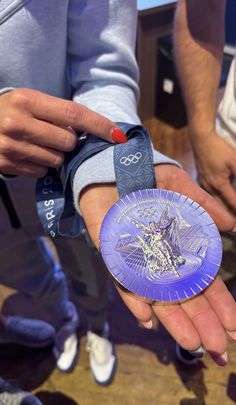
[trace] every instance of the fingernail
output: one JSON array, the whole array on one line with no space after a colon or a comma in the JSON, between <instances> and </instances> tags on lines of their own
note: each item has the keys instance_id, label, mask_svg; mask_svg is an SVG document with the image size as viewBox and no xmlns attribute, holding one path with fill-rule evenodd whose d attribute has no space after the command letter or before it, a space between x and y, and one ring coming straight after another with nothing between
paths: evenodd
<instances>
[{"instance_id":1,"label":"fingernail","mask_svg":"<svg viewBox=\"0 0 236 405\"><path fill-rule=\"evenodd\" d=\"M220 366L225 366L228 362L228 356L226 350L224 353L220 355L216 355L212 356L212 358L215 362L217 364Z\"/></svg>"},{"instance_id":2,"label":"fingernail","mask_svg":"<svg viewBox=\"0 0 236 405\"><path fill-rule=\"evenodd\" d=\"M199 348L193 351L189 351L194 357L199 358L203 357L205 353L205 348L204 350L203 346L200 346Z\"/></svg>"},{"instance_id":3,"label":"fingernail","mask_svg":"<svg viewBox=\"0 0 236 405\"><path fill-rule=\"evenodd\" d=\"M151 319L150 321L146 322L142 322L142 324L145 328L150 329L152 329L153 325L153 323Z\"/></svg>"},{"instance_id":4,"label":"fingernail","mask_svg":"<svg viewBox=\"0 0 236 405\"><path fill-rule=\"evenodd\" d=\"M114 142L121 144L127 142L128 140L128 139L124 133L118 128L113 128L111 131L111 138L112 138Z\"/></svg>"},{"instance_id":5,"label":"fingernail","mask_svg":"<svg viewBox=\"0 0 236 405\"><path fill-rule=\"evenodd\" d=\"M231 332L227 331L228 335L234 340L236 340L236 332L234 331L229 331Z\"/></svg>"}]
</instances>

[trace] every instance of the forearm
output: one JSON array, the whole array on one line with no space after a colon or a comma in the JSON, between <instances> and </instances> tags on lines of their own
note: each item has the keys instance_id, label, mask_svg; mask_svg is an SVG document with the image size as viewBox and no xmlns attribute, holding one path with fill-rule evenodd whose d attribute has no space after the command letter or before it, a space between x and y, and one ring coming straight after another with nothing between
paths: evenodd
<instances>
[{"instance_id":1,"label":"forearm","mask_svg":"<svg viewBox=\"0 0 236 405\"><path fill-rule=\"evenodd\" d=\"M174 41L176 61L177 68L183 91L186 104L190 128L190 132L201 134L212 132L215 126L215 120L217 101L218 88L221 70L224 41L224 20L225 0L180 0L177 8L175 20L175 32Z\"/></svg>"}]
</instances>

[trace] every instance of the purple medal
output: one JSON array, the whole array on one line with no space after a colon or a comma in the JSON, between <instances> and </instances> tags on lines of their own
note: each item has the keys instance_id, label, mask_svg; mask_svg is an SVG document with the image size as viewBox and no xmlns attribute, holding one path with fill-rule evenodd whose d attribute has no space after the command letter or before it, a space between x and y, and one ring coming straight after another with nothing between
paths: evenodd
<instances>
[{"instance_id":1,"label":"purple medal","mask_svg":"<svg viewBox=\"0 0 236 405\"><path fill-rule=\"evenodd\" d=\"M200 205L184 195L171 191L159 189L145 189L126 195L115 204L111 208L106 215L102 224L100 235L100 247L102 256L109 271L118 284L130 292L147 300L165 302L169 303L182 301L192 297L203 291L215 278L221 262L222 254L222 248L221 239L217 228L211 217Z\"/></svg>"}]
</instances>

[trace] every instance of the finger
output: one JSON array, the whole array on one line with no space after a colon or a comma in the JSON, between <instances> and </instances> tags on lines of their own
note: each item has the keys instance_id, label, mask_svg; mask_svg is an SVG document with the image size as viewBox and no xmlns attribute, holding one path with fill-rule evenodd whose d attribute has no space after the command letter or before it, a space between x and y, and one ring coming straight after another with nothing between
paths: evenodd
<instances>
[{"instance_id":1,"label":"finger","mask_svg":"<svg viewBox=\"0 0 236 405\"><path fill-rule=\"evenodd\" d=\"M217 316L216 312L211 306L208 301L202 293L193 299L181 304L182 309L192 322L198 332L203 346L210 355L215 359L221 356L226 351L227 347L227 338L225 330Z\"/></svg>"},{"instance_id":2,"label":"finger","mask_svg":"<svg viewBox=\"0 0 236 405\"><path fill-rule=\"evenodd\" d=\"M181 169L175 168L177 167L172 168L172 174L174 169L174 175L169 174L169 178L166 177L165 168L168 165L160 165L155 168L156 175L158 187L167 188L185 195L195 201L200 205L207 211L221 231L232 231L235 225L235 221L234 217L215 200L216 199L199 187L191 178L186 172Z\"/></svg>"},{"instance_id":3,"label":"finger","mask_svg":"<svg viewBox=\"0 0 236 405\"><path fill-rule=\"evenodd\" d=\"M43 148L37 145L20 142L20 143L16 141L11 139L11 142L9 146L9 150L6 155L9 159L13 158L13 160L18 161L27 161L35 164L41 166L56 168L60 167L63 163L64 159L64 154L55 150L47 148Z\"/></svg>"},{"instance_id":4,"label":"finger","mask_svg":"<svg viewBox=\"0 0 236 405\"><path fill-rule=\"evenodd\" d=\"M9 161L6 159L1 158L0 161L0 165L1 171L3 174L14 175L19 175L33 177L42 177L47 174L48 169L42 166L37 165L30 162L25 161L23 162L19 162Z\"/></svg>"},{"instance_id":5,"label":"finger","mask_svg":"<svg viewBox=\"0 0 236 405\"><path fill-rule=\"evenodd\" d=\"M218 201L219 205L229 212L229 214L235 218L235 212L227 203L223 198L224 197L220 195L217 190L212 188L210 184L208 184L203 178L200 183L201 188L202 188L209 193Z\"/></svg>"},{"instance_id":6,"label":"finger","mask_svg":"<svg viewBox=\"0 0 236 405\"><path fill-rule=\"evenodd\" d=\"M150 321L152 320L152 309L150 305L138 299L133 297L132 295L128 294L116 286L117 290L119 293L124 302L139 322L141 322L145 327L150 324L151 327L151 325Z\"/></svg>"},{"instance_id":7,"label":"finger","mask_svg":"<svg viewBox=\"0 0 236 405\"><path fill-rule=\"evenodd\" d=\"M74 129L89 132L110 142L125 143L127 139L124 133L111 121L105 117L93 111L81 104L71 101L58 98L35 91L34 95L31 99L31 111L34 116L42 120L49 121L61 126L70 126Z\"/></svg>"},{"instance_id":8,"label":"finger","mask_svg":"<svg viewBox=\"0 0 236 405\"><path fill-rule=\"evenodd\" d=\"M77 141L77 136L74 131L69 128L63 128L59 126L43 121L36 119L32 119L27 121L26 128L29 135L29 141L37 145L43 146L57 150L63 152L69 152L73 150L76 145Z\"/></svg>"},{"instance_id":9,"label":"finger","mask_svg":"<svg viewBox=\"0 0 236 405\"><path fill-rule=\"evenodd\" d=\"M204 295L208 301L211 306L214 310L218 317L225 330L229 332L230 336L236 341L236 303L233 297L228 290L222 279L218 276L215 280L213 284L212 284L205 290Z\"/></svg>"},{"instance_id":10,"label":"finger","mask_svg":"<svg viewBox=\"0 0 236 405\"><path fill-rule=\"evenodd\" d=\"M216 199L219 204L219 205L228 210L230 209L228 208L230 207L226 206L225 201L222 200L221 196L217 195L219 194L213 191L211 193L214 198ZM232 211L230 211L232 215L234 215Z\"/></svg>"},{"instance_id":11,"label":"finger","mask_svg":"<svg viewBox=\"0 0 236 405\"><path fill-rule=\"evenodd\" d=\"M216 199L220 206L224 208L224 210L228 211L228 212L231 216L235 218L235 212L226 202L219 194L216 189L213 189L211 185L202 177L201 179L199 176L199 183L201 188L205 191L209 193L215 199Z\"/></svg>"},{"instance_id":12,"label":"finger","mask_svg":"<svg viewBox=\"0 0 236 405\"><path fill-rule=\"evenodd\" d=\"M193 194L188 192L188 196L192 199L196 201L200 205L207 211L216 224L221 231L232 231L234 228L235 224L235 220L233 216L222 206L218 203L216 199L203 190L195 190Z\"/></svg>"},{"instance_id":13,"label":"finger","mask_svg":"<svg viewBox=\"0 0 236 405\"><path fill-rule=\"evenodd\" d=\"M74 131L71 128L54 125L48 122L33 118L32 116L24 115L21 116L17 115L10 119L5 117L6 123L2 123L3 131L1 138L1 152L3 147L4 148L8 147L9 140L24 141L30 143L34 143L38 145L44 146L65 152L68 152L74 149L78 138ZM5 135L4 139L2 139L2 135Z\"/></svg>"},{"instance_id":14,"label":"finger","mask_svg":"<svg viewBox=\"0 0 236 405\"><path fill-rule=\"evenodd\" d=\"M232 209L235 214L236 212L236 192L233 187L230 181L225 181L221 186L221 188L216 190L216 192L220 197L225 204L230 207L231 211Z\"/></svg>"},{"instance_id":15,"label":"finger","mask_svg":"<svg viewBox=\"0 0 236 405\"><path fill-rule=\"evenodd\" d=\"M197 349L201 346L201 339L199 335L197 330L189 318L185 313L179 304L172 304L164 305L159 303L155 303L152 307L155 314L160 321L176 341L179 345L187 350L193 351Z\"/></svg>"},{"instance_id":16,"label":"finger","mask_svg":"<svg viewBox=\"0 0 236 405\"><path fill-rule=\"evenodd\" d=\"M235 226L235 217L224 207L212 196L203 190L199 190L199 195L195 200L197 202L207 211L220 230L224 232L230 231L234 231L233 230ZM194 200L194 196L192 198L189 194L189 196Z\"/></svg>"},{"instance_id":17,"label":"finger","mask_svg":"<svg viewBox=\"0 0 236 405\"><path fill-rule=\"evenodd\" d=\"M214 197L223 208L228 211L231 216L235 218L235 211L230 207L229 206L224 199L220 196L215 192L215 193L213 192L212 194Z\"/></svg>"},{"instance_id":18,"label":"finger","mask_svg":"<svg viewBox=\"0 0 236 405\"><path fill-rule=\"evenodd\" d=\"M214 195L214 192L212 187L210 183L208 183L206 179L202 176L199 176L198 179L198 183L201 188L207 192L212 195Z\"/></svg>"}]
</instances>

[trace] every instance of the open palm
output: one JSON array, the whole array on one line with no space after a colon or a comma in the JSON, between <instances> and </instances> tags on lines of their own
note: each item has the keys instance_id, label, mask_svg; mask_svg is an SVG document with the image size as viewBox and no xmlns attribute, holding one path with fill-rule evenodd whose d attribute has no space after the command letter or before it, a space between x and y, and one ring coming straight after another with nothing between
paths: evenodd
<instances>
[{"instance_id":1,"label":"open palm","mask_svg":"<svg viewBox=\"0 0 236 405\"><path fill-rule=\"evenodd\" d=\"M177 342L183 347L189 350L195 350L202 345L215 361L220 365L224 365L226 357L225 352L227 348L229 333L236 341L236 305L234 299L219 276L205 291L197 296L183 303L165 305L157 303L149 304L117 288L122 298L135 317L146 326L150 326L153 312ZM187 196L199 203L211 216L221 231L232 231L235 226L235 219L218 204L216 200L198 186L185 171L169 164L155 166L157 188L161 188L178 192ZM99 249L99 234L102 221L108 210L118 199L117 188L112 184L100 184L87 187L81 196L80 205L83 216L90 235L94 243Z\"/></svg>"}]
</instances>

